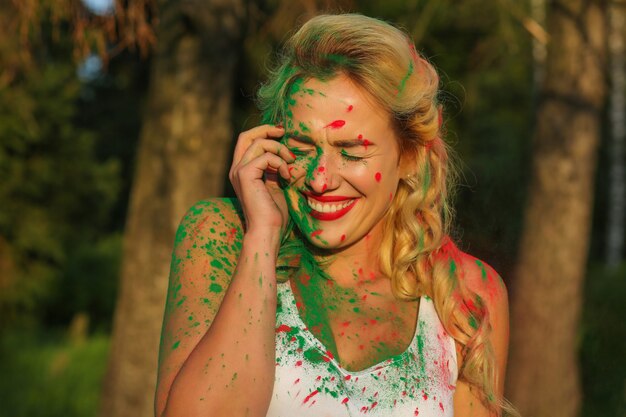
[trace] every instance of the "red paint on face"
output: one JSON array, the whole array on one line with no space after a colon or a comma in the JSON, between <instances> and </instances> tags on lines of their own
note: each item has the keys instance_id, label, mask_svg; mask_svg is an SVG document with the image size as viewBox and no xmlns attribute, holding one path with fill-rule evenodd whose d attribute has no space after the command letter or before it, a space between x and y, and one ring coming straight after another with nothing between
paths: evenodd
<instances>
[{"instance_id":1,"label":"red paint on face","mask_svg":"<svg viewBox=\"0 0 626 417\"><path fill-rule=\"evenodd\" d=\"M325 192L327 189L328 188L327 184L323 184L322 191L323 192Z\"/></svg>"},{"instance_id":2,"label":"red paint on face","mask_svg":"<svg viewBox=\"0 0 626 417\"><path fill-rule=\"evenodd\" d=\"M343 325L341 326L346 327L350 325L350 321L346 321L341 324Z\"/></svg>"},{"instance_id":3,"label":"red paint on face","mask_svg":"<svg viewBox=\"0 0 626 417\"><path fill-rule=\"evenodd\" d=\"M316 230L311 233L311 237L315 237L320 235L323 231L321 229L317 229L319 230Z\"/></svg>"},{"instance_id":4,"label":"red paint on face","mask_svg":"<svg viewBox=\"0 0 626 417\"><path fill-rule=\"evenodd\" d=\"M344 234L343 233L340 239L341 242L342 240L342 242L346 239L346 235Z\"/></svg>"},{"instance_id":5,"label":"red paint on face","mask_svg":"<svg viewBox=\"0 0 626 417\"><path fill-rule=\"evenodd\" d=\"M311 278L310 275L306 274L303 274L301 278L301 282L306 286L308 286L308 284Z\"/></svg>"},{"instance_id":6,"label":"red paint on face","mask_svg":"<svg viewBox=\"0 0 626 417\"><path fill-rule=\"evenodd\" d=\"M325 167L318 167L318 172L323 173L325 171Z\"/></svg>"},{"instance_id":7,"label":"red paint on face","mask_svg":"<svg viewBox=\"0 0 626 417\"><path fill-rule=\"evenodd\" d=\"M389 201L392 201L393 199L393 193L390 193L389 196Z\"/></svg>"},{"instance_id":8,"label":"red paint on face","mask_svg":"<svg viewBox=\"0 0 626 417\"><path fill-rule=\"evenodd\" d=\"M341 404L345 404L349 401L348 397L346 397L342 400Z\"/></svg>"},{"instance_id":9,"label":"red paint on face","mask_svg":"<svg viewBox=\"0 0 626 417\"><path fill-rule=\"evenodd\" d=\"M353 105L349 105L347 109L347 112L351 112L353 109Z\"/></svg>"},{"instance_id":10,"label":"red paint on face","mask_svg":"<svg viewBox=\"0 0 626 417\"><path fill-rule=\"evenodd\" d=\"M380 172L376 172L375 177L376 182L380 182L382 177L382 174Z\"/></svg>"},{"instance_id":11,"label":"red paint on face","mask_svg":"<svg viewBox=\"0 0 626 417\"><path fill-rule=\"evenodd\" d=\"M343 120L336 120L325 126L325 128L338 129L344 126L346 122Z\"/></svg>"},{"instance_id":12,"label":"red paint on face","mask_svg":"<svg viewBox=\"0 0 626 417\"><path fill-rule=\"evenodd\" d=\"M299 360L299 361L296 362L295 366L301 366L303 362Z\"/></svg>"},{"instance_id":13,"label":"red paint on face","mask_svg":"<svg viewBox=\"0 0 626 417\"><path fill-rule=\"evenodd\" d=\"M414 414L414 416L418 416L419 415L419 411L418 408L416 408Z\"/></svg>"}]
</instances>

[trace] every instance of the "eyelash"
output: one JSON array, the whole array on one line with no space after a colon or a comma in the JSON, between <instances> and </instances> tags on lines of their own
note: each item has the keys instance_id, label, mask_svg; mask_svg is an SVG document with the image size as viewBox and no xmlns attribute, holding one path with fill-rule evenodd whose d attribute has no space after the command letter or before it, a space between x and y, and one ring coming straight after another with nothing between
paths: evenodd
<instances>
[{"instance_id":1,"label":"eyelash","mask_svg":"<svg viewBox=\"0 0 626 417\"><path fill-rule=\"evenodd\" d=\"M355 162L363 161L365 158L363 157L355 156L348 153L345 150L341 150L340 154L341 154L342 158L346 160L346 161ZM312 151L313 150L304 150L296 148L289 148L289 150L297 156L305 156L309 155Z\"/></svg>"},{"instance_id":2,"label":"eyelash","mask_svg":"<svg viewBox=\"0 0 626 417\"><path fill-rule=\"evenodd\" d=\"M363 161L365 158L352 155L349 154L343 150L341 150L341 156L347 161L356 162Z\"/></svg>"}]
</instances>

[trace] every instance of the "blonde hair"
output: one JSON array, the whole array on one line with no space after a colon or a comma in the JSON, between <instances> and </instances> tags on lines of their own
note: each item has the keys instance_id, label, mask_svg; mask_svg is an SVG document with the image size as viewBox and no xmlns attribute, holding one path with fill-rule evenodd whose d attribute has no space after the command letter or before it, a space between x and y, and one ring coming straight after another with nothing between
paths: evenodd
<instances>
[{"instance_id":1,"label":"blonde hair","mask_svg":"<svg viewBox=\"0 0 626 417\"><path fill-rule=\"evenodd\" d=\"M411 40L400 30L382 21L356 14L317 16L305 23L287 42L281 56L282 64L272 73L268 82L259 89L258 98L265 123L278 124L288 116L291 84L307 78L330 79L341 72L369 93L390 114L393 126L400 141L402 155L412 155L416 175L401 180L386 220L380 255L380 264L383 273L390 278L394 297L403 300L414 300L424 293L432 298L441 321L449 334L463 346L464 361L458 377L479 388L484 403L499 414L502 408L508 408L503 401L495 396L495 358L488 339L491 329L488 310L479 297L465 286L458 258L459 251L448 236L452 214L449 204L449 191L456 177L451 167L447 145L441 138L441 108L438 102L439 77L434 67L417 53Z\"/></svg>"}]
</instances>

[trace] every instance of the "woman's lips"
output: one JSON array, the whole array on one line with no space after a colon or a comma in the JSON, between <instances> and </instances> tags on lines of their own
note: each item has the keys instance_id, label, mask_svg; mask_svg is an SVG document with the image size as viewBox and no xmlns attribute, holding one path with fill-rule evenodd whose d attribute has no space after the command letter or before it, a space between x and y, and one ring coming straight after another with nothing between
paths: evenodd
<instances>
[{"instance_id":1,"label":"woman's lips","mask_svg":"<svg viewBox=\"0 0 626 417\"><path fill-rule=\"evenodd\" d=\"M309 214L314 218L318 220L329 221L339 219L351 210L355 205L357 199L337 196L319 196L305 195L310 210ZM336 204L330 204L330 202L334 203Z\"/></svg>"}]
</instances>

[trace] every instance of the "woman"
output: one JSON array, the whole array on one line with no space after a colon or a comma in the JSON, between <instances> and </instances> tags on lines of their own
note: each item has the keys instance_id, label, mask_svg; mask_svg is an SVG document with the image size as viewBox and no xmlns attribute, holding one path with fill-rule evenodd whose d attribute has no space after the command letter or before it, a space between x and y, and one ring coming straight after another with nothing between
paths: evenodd
<instances>
[{"instance_id":1,"label":"woman","mask_svg":"<svg viewBox=\"0 0 626 417\"><path fill-rule=\"evenodd\" d=\"M258 93L266 124L240 134L229 174L238 200L218 199L197 203L184 218L177 234L162 338L156 404L156 416L350 416L364 414L383 416L500 416L508 337L507 291L496 273L488 265L458 250L447 235L449 209L447 205L448 155L440 135L441 114L437 99L438 76L432 66L420 57L406 35L384 22L358 15L319 16L306 23L287 43L281 65Z\"/></svg>"}]
</instances>

